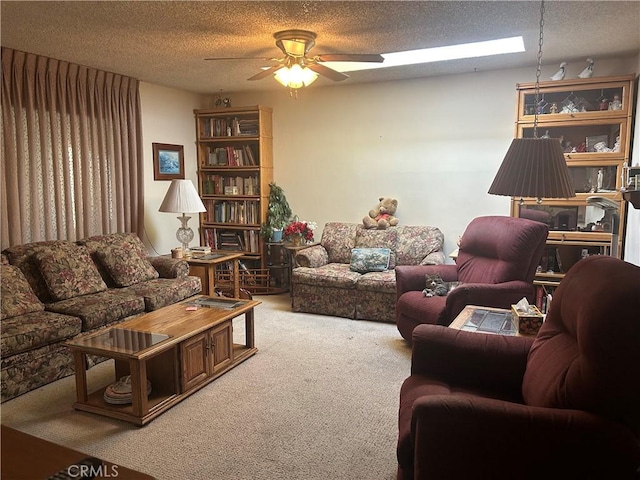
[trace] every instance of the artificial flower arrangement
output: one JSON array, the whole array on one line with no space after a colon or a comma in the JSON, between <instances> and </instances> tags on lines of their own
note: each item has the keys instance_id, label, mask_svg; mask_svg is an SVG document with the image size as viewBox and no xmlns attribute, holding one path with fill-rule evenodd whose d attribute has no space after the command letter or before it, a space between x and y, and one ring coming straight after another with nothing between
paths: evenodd
<instances>
[{"instance_id":1,"label":"artificial flower arrangement","mask_svg":"<svg viewBox=\"0 0 640 480\"><path fill-rule=\"evenodd\" d=\"M286 238L294 238L297 236L307 241L313 241L314 235L313 231L316 227L316 224L312 222L301 221L295 220L286 226L283 233Z\"/></svg>"}]
</instances>

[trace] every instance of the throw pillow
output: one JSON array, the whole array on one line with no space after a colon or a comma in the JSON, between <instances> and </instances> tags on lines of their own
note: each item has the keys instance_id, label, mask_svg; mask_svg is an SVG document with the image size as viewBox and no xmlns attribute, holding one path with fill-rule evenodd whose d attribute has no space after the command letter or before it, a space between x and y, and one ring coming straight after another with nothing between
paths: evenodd
<instances>
[{"instance_id":1,"label":"throw pillow","mask_svg":"<svg viewBox=\"0 0 640 480\"><path fill-rule=\"evenodd\" d=\"M25 314L44 310L44 306L34 293L24 275L20 269L11 265L2 265L0 268L0 286L1 319L10 318Z\"/></svg>"},{"instance_id":2,"label":"throw pillow","mask_svg":"<svg viewBox=\"0 0 640 480\"><path fill-rule=\"evenodd\" d=\"M95 254L98 260L112 278L117 287L125 287L146 281L158 278L159 275L157 271L147 259L140 257L139 253L123 244L121 245L110 245Z\"/></svg>"},{"instance_id":3,"label":"throw pillow","mask_svg":"<svg viewBox=\"0 0 640 480\"><path fill-rule=\"evenodd\" d=\"M360 273L375 272L385 271L389 268L390 249L386 248L354 248L351 252L350 270Z\"/></svg>"},{"instance_id":4,"label":"throw pillow","mask_svg":"<svg viewBox=\"0 0 640 480\"><path fill-rule=\"evenodd\" d=\"M53 245L39 248L35 251L35 256L48 289L53 299L58 301L87 294L95 293L107 290L107 286L102 279L86 248L77 245L69 246Z\"/></svg>"}]
</instances>

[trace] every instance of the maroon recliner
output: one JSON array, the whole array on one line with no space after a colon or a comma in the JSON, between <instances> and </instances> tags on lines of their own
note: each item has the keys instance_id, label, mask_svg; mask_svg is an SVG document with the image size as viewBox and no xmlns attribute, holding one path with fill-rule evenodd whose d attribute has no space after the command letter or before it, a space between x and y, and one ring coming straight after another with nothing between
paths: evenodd
<instances>
[{"instance_id":1,"label":"maroon recliner","mask_svg":"<svg viewBox=\"0 0 640 480\"><path fill-rule=\"evenodd\" d=\"M419 325L413 332L411 376L404 381L400 392L398 458L398 479L461 480L536 480L550 478L583 480L596 479L636 480L640 478L640 267L612 257L593 256L576 262L557 288L544 324L535 338L493 335L459 330L435 325Z\"/></svg>"},{"instance_id":2,"label":"maroon recliner","mask_svg":"<svg viewBox=\"0 0 640 480\"><path fill-rule=\"evenodd\" d=\"M436 324L448 326L466 305L473 305L508 308L526 296L532 302L534 295L533 279L543 252L548 232L548 226L540 222L515 217L497 216L486 216L473 219L462 236L456 264L421 266L396 266L396 323L400 334L410 343L413 330L419 324ZM425 287L425 275L438 273L445 282L462 282L446 296L427 297L421 292Z\"/></svg>"}]
</instances>

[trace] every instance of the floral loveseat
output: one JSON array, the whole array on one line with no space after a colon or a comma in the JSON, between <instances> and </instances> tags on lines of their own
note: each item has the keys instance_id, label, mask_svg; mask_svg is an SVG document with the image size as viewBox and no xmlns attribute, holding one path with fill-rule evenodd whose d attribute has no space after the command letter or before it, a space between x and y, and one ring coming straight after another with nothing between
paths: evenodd
<instances>
[{"instance_id":1,"label":"floral loveseat","mask_svg":"<svg viewBox=\"0 0 640 480\"><path fill-rule=\"evenodd\" d=\"M188 276L189 267L186 261L163 257L148 257L145 247L136 235L127 232L93 237L76 242L64 241L37 242L9 247L3 251L0 267L1 291L1 400L4 401L73 373L73 356L63 344L66 340L185 299L202 291L199 277Z\"/></svg>"},{"instance_id":2,"label":"floral loveseat","mask_svg":"<svg viewBox=\"0 0 640 480\"><path fill-rule=\"evenodd\" d=\"M360 224L337 222L329 222L323 229L320 244L299 251L295 258L298 267L293 269L292 280L292 307L294 311L389 322L395 322L396 282L394 269L396 265L426 265L443 264L445 259L443 251L444 236L438 228L427 226L396 226L384 230L366 229ZM379 261L379 249L388 249L388 268L380 268L378 264L365 273L360 267L354 272L356 257L354 249L371 250L370 260Z\"/></svg>"}]
</instances>

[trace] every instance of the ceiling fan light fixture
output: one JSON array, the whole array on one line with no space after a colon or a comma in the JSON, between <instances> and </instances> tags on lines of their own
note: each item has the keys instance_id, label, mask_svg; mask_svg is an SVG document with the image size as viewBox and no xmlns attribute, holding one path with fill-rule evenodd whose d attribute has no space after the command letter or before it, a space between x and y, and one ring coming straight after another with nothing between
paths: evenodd
<instances>
[{"instance_id":1,"label":"ceiling fan light fixture","mask_svg":"<svg viewBox=\"0 0 640 480\"><path fill-rule=\"evenodd\" d=\"M318 74L306 67L302 67L298 64L295 64L290 67L282 68L275 72L274 77L280 84L291 89L296 89L311 85L318 77Z\"/></svg>"}]
</instances>

